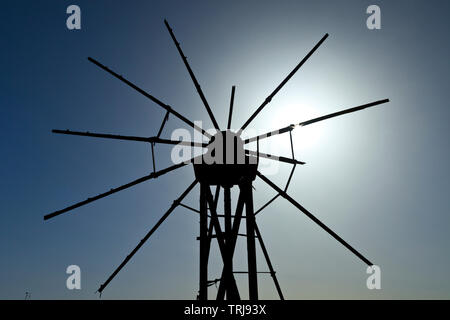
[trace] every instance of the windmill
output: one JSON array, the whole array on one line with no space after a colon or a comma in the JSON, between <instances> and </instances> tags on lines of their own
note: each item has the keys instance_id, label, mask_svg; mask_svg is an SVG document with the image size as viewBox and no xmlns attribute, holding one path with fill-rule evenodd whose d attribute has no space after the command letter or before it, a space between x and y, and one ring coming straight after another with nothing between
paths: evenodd
<instances>
[{"instance_id":1,"label":"windmill","mask_svg":"<svg viewBox=\"0 0 450 320\"><path fill-rule=\"evenodd\" d=\"M157 135L152 137L143 137L62 130L52 130L53 133L112 139L137 141L150 143L152 153L153 171L147 175L118 187L44 216L44 221L141 183L158 177L192 163L195 175L195 179L170 207L133 250L98 289L100 294L164 221L178 206L184 207L198 214L200 222L199 242L200 248L199 271L199 289L197 299L208 300L208 287L218 282L217 300L237 300L241 299L234 275L240 272L233 269L233 258L238 236L246 236L248 268L244 273L248 274L249 300L258 300L258 273L256 259L256 241L259 242L271 276L280 299L284 298L260 231L254 217L280 196L284 198L369 266L374 265L360 253L295 200L287 194L287 190L296 166L305 164L295 159L291 132L296 128L310 125L314 123L379 105L388 102L387 98L315 118L247 139L242 139L241 134L282 88L328 37L327 33L295 67L236 132L231 131L231 124L235 91L235 86L232 87L227 127L224 131L219 126L200 86L168 22L164 20L165 25L183 61L216 131L215 135L209 133L171 107L91 57L88 60L152 101L166 111ZM167 144L206 148L206 152L201 155L158 171L155 169L154 148L155 144ZM161 138L161 134L170 114L173 115L209 139L207 143L191 141L178 141ZM290 164L292 168L286 186L282 189L258 171L259 157ZM259 141L263 139L289 132L292 157L288 158L259 152ZM267 202L258 210L254 210L252 183L258 177L276 192L276 195ZM223 264L222 274L217 280L208 280L208 262L213 238L217 240ZM183 199L198 184L200 184L200 201L198 209L182 204ZM232 210L231 191L232 187L238 187L239 193L235 210ZM220 215L217 211L221 189L223 189L224 213ZM257 151L245 149L245 145L256 141ZM239 234L240 223L245 220L246 234ZM211 186L216 186L214 196L211 190Z\"/></svg>"}]
</instances>

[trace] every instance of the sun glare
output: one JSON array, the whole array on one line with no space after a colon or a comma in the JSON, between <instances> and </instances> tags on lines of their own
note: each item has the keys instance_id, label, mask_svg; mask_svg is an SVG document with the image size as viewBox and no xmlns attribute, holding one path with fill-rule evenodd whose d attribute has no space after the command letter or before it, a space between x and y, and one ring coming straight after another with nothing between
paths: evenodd
<instances>
[{"instance_id":1,"label":"sun glare","mask_svg":"<svg viewBox=\"0 0 450 320\"><path fill-rule=\"evenodd\" d=\"M303 121L311 119L320 116L319 110L315 109L312 104L306 103L300 103L296 104L289 104L283 107L280 107L280 112L279 112L271 118L270 128L278 128L293 124L297 124ZM304 151L316 147L319 143L320 138L323 134L323 127L321 123L316 123L309 126L302 127L298 125L292 132L294 147L294 151L299 150ZM283 150L290 150L290 143L289 134L285 133L277 140L277 144L279 144L279 148Z\"/></svg>"}]
</instances>

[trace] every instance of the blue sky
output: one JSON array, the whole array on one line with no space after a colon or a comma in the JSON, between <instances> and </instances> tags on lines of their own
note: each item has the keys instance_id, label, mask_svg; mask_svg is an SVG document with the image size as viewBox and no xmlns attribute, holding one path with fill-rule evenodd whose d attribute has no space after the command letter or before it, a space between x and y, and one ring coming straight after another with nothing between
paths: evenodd
<instances>
[{"instance_id":1,"label":"blue sky","mask_svg":"<svg viewBox=\"0 0 450 320\"><path fill-rule=\"evenodd\" d=\"M151 169L151 154L148 144L56 135L51 133L52 128L146 136L156 135L165 112L157 106L86 60L91 55L193 120L203 120L206 128L212 125L162 21L167 17L221 126L226 124L231 85L237 85L233 124L239 127L325 33L331 35L251 125L263 133L309 118L389 97L391 103L299 129L293 133L296 157L308 164L296 170L288 193L382 269L382 290L367 290L364 264L284 200L278 199L257 220L286 298L291 299L375 299L450 298L450 279L448 275L450 234L449 201L449 84L448 1L318 1L135 1L12 1L1 4L0 21L2 36L0 92L1 120L0 299L23 299L27 290L34 299L97 299L96 290L194 178L193 168L184 168L44 222L43 215L147 174ZM198 287L198 217L179 207L104 291L103 299L195 299ZM66 7L72 3L81 6L82 30L70 32L66 27ZM382 30L367 30L365 9L373 3L381 7ZM79 264L82 274L82 290L66 290L67 265ZM266 151L289 155L289 137L281 136L261 145ZM285 182L291 167L281 164L276 174L271 174L267 163L261 162L261 170L280 186ZM278 297L270 277L259 276L260 298L272 299ZM255 204L257 208L274 193L259 180L255 181ZM157 168L171 165L169 147L157 147ZM244 242L239 243L235 270L245 270ZM220 261L215 252L210 268L210 278L218 278ZM186 125L171 116L164 135ZM185 201L198 207L198 188ZM262 256L258 251L258 269L268 270ZM245 295L246 278L236 275Z\"/></svg>"}]
</instances>

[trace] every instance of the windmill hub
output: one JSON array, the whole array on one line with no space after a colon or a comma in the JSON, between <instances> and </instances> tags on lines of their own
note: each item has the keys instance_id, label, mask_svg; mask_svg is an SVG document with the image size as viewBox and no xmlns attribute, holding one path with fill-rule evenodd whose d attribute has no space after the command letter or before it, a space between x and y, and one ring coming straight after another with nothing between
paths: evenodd
<instances>
[{"instance_id":1,"label":"windmill hub","mask_svg":"<svg viewBox=\"0 0 450 320\"><path fill-rule=\"evenodd\" d=\"M204 182L210 185L217 185L228 186L237 185L246 181L253 181L255 178L258 164L257 157L246 155L244 148L244 142L239 135L229 130L217 132L210 140L206 153L194 160L194 170L196 177L200 182Z\"/></svg>"},{"instance_id":2,"label":"windmill hub","mask_svg":"<svg viewBox=\"0 0 450 320\"><path fill-rule=\"evenodd\" d=\"M211 137L207 150L207 156L204 157L204 160L211 164L213 163L224 164L244 164L245 162L244 143L240 136L233 132L229 130L219 131L215 135Z\"/></svg>"}]
</instances>

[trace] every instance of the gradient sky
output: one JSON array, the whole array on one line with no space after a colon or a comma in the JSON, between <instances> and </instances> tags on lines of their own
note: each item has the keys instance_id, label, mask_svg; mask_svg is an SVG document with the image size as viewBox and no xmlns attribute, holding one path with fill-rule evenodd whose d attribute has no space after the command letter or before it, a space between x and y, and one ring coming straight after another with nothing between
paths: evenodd
<instances>
[{"instance_id":1,"label":"gradient sky","mask_svg":"<svg viewBox=\"0 0 450 320\"><path fill-rule=\"evenodd\" d=\"M50 133L53 128L146 136L156 134L165 111L85 59L92 56L194 120L203 120L206 129L212 126L162 20L167 17L221 126L226 123L231 85L237 85L233 124L239 127L326 32L331 35L251 125L260 132L387 97L391 103L298 129L293 133L296 157L308 164L296 170L288 193L382 269L381 291L366 289L366 265L282 198L275 201L257 220L286 299L383 299L450 298L449 256L450 232L450 156L448 138L450 134L448 13L449 1L159 1L10 1L1 3L0 24L2 35L0 94L1 103L0 299L23 299L27 290L33 299L97 299L97 289L195 177L192 168L184 168L44 222L43 215L148 174L151 169L150 147L143 143L57 135ZM179 207L104 291L104 299L194 299L198 289L198 217ZM81 6L82 30L70 32L66 27L66 7L72 3ZM365 9L373 3L381 7L382 30L367 30ZM79 264L82 274L82 290L66 290L67 265ZM288 135L260 145L262 149L280 154L289 155ZM276 175L264 161L261 170L279 185L284 185L291 166L281 164ZM270 276L259 276L260 298L278 298ZM275 193L257 179L255 183L255 208ZM157 147L157 168L171 165L169 147ZM234 270L245 270L244 242L238 243ZM213 253L209 278L219 278L219 258ZM172 116L163 136L185 125ZM184 202L198 207L198 187ZM246 297L246 276L235 275ZM258 269L268 270L258 251ZM212 297L217 291L213 285L209 290Z\"/></svg>"}]
</instances>

